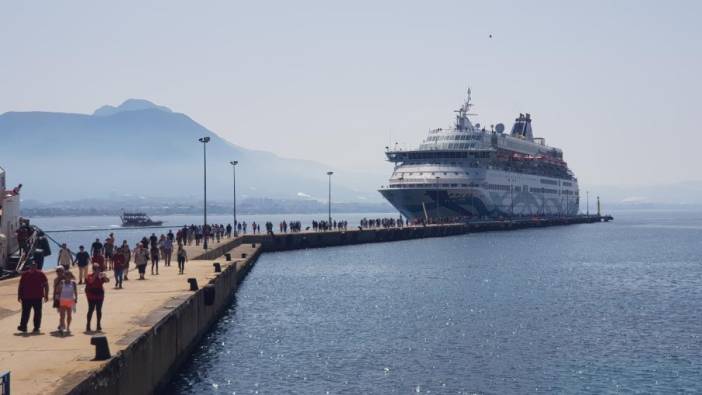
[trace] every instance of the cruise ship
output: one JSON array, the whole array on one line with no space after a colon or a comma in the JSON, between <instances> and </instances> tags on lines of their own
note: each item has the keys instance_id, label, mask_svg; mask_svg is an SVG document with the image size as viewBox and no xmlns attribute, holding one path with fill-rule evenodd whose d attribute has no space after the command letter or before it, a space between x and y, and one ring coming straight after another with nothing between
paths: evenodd
<instances>
[{"instance_id":1,"label":"cruise ship","mask_svg":"<svg viewBox=\"0 0 702 395\"><path fill-rule=\"evenodd\" d=\"M506 132L503 124L490 125L488 129L470 120L471 94L469 89L465 102L456 112L455 124L451 128L429 130L428 135L416 149L386 148L387 160L394 164L394 169L387 185L378 190L400 213L410 220L432 220L442 218L461 218L466 220L523 217L576 216L579 210L579 196L578 181L563 159L563 151L547 145L544 138L534 137L531 114L519 114L510 132Z\"/></svg>"}]
</instances>

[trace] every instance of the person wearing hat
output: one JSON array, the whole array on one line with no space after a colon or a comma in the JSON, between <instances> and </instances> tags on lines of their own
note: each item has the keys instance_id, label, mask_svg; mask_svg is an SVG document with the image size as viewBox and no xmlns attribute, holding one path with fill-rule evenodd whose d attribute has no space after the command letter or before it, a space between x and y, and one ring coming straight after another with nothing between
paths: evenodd
<instances>
[{"instance_id":1,"label":"person wearing hat","mask_svg":"<svg viewBox=\"0 0 702 395\"><path fill-rule=\"evenodd\" d=\"M41 324L42 314L42 303L48 301L48 292L49 294L48 280L45 274L36 268L36 263L29 261L28 268L21 276L18 287L18 302L22 303L22 308L20 324L17 329L22 332L27 332L27 325L31 310L33 310L33 322L34 326L33 333L39 333Z\"/></svg>"}]
</instances>

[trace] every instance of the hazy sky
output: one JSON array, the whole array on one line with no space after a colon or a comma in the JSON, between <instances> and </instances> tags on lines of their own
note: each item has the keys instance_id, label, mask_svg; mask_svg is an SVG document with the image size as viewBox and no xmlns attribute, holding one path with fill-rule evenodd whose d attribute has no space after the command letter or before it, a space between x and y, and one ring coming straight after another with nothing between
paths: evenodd
<instances>
[{"instance_id":1,"label":"hazy sky","mask_svg":"<svg viewBox=\"0 0 702 395\"><path fill-rule=\"evenodd\" d=\"M429 128L448 126L468 87L472 87L477 122L488 124L502 122L509 128L519 111L533 114L535 133L562 150L583 185L660 183L699 179L701 136L698 119L702 64L701 1L670 1L505 2L491 1L373 1L342 2L116 1L110 5L93 1L1 1L0 10L0 113L13 110L41 110L90 113L102 104L118 104L131 97L148 99L184 113L236 144L292 157L315 159L339 168L390 172L382 150L391 141L417 146Z\"/></svg>"}]
</instances>

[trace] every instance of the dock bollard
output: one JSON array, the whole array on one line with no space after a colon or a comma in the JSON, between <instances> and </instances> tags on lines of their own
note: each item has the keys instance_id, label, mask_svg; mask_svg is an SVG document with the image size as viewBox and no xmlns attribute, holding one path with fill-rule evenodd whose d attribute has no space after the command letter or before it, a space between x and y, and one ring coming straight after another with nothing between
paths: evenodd
<instances>
[{"instance_id":1,"label":"dock bollard","mask_svg":"<svg viewBox=\"0 0 702 395\"><path fill-rule=\"evenodd\" d=\"M208 284L203 288L204 290L204 302L206 306L210 306L214 304L215 296L215 286L212 284Z\"/></svg>"},{"instance_id":2,"label":"dock bollard","mask_svg":"<svg viewBox=\"0 0 702 395\"><path fill-rule=\"evenodd\" d=\"M196 291L199 289L196 278L188 278L188 280L187 280L190 285L190 290L192 291Z\"/></svg>"},{"instance_id":3,"label":"dock bollard","mask_svg":"<svg viewBox=\"0 0 702 395\"><path fill-rule=\"evenodd\" d=\"M214 272L217 273L221 272L221 264L219 262L215 262L214 264L213 262Z\"/></svg>"},{"instance_id":4,"label":"dock bollard","mask_svg":"<svg viewBox=\"0 0 702 395\"><path fill-rule=\"evenodd\" d=\"M241 256L241 258L246 258L247 256L247 254L246 253L242 253Z\"/></svg>"},{"instance_id":5,"label":"dock bollard","mask_svg":"<svg viewBox=\"0 0 702 395\"><path fill-rule=\"evenodd\" d=\"M257 247L256 246L256 243L252 243L251 246L253 248Z\"/></svg>"},{"instance_id":6,"label":"dock bollard","mask_svg":"<svg viewBox=\"0 0 702 395\"><path fill-rule=\"evenodd\" d=\"M231 261L231 253L226 253L224 254L226 261Z\"/></svg>"},{"instance_id":7,"label":"dock bollard","mask_svg":"<svg viewBox=\"0 0 702 395\"><path fill-rule=\"evenodd\" d=\"M110 355L109 347L106 336L102 335L91 336L91 345L95 345L95 356L94 360L98 361L105 360L111 358L111 353Z\"/></svg>"}]
</instances>

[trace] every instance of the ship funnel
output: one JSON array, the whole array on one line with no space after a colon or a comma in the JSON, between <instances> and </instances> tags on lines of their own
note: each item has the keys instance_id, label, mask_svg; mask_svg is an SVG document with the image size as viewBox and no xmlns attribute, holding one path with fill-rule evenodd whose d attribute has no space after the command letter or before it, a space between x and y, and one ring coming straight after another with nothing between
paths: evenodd
<instances>
[{"instance_id":1,"label":"ship funnel","mask_svg":"<svg viewBox=\"0 0 702 395\"><path fill-rule=\"evenodd\" d=\"M515 121L511 134L512 136L524 139L531 141L533 140L533 133L531 125L531 117L529 113L525 114L520 113L518 118Z\"/></svg>"}]
</instances>

